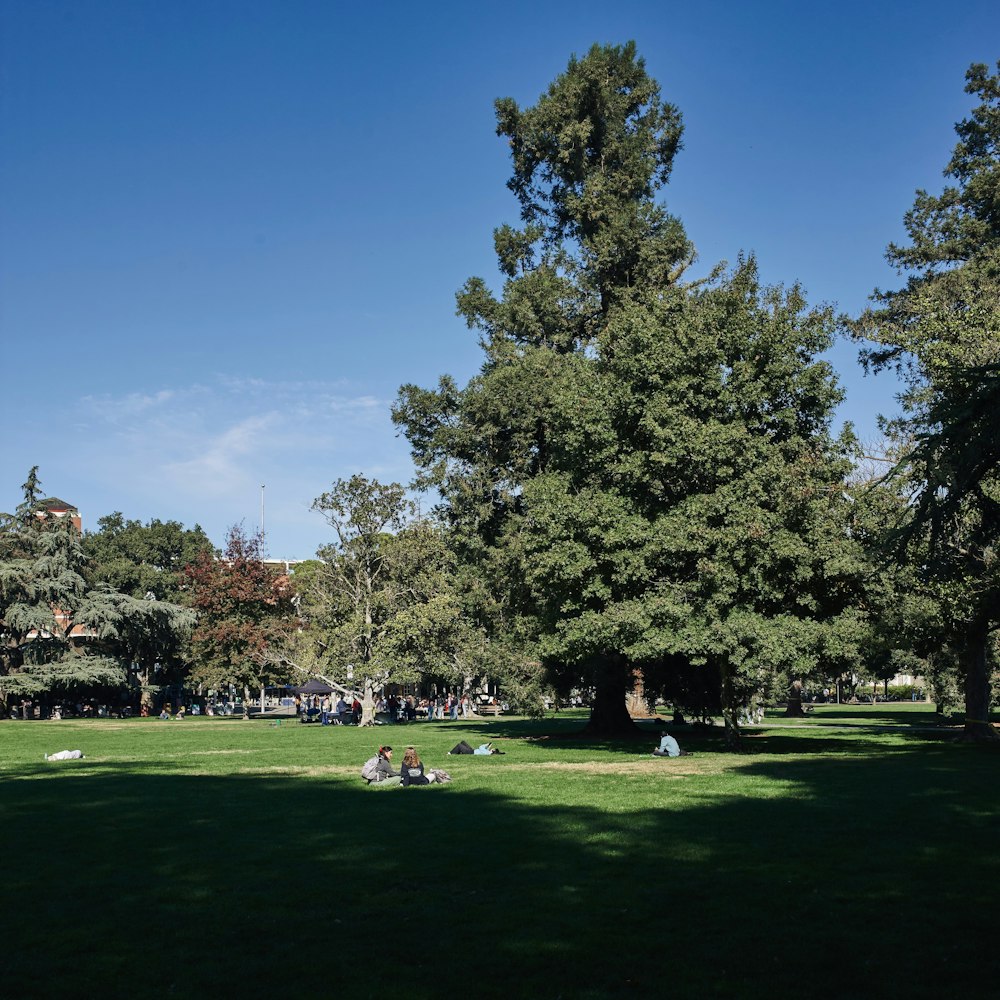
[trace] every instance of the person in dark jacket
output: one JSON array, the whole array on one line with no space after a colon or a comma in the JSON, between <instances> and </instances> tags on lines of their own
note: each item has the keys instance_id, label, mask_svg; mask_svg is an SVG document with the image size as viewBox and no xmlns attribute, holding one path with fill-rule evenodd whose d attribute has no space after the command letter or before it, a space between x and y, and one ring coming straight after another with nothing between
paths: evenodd
<instances>
[{"instance_id":1,"label":"person in dark jacket","mask_svg":"<svg viewBox=\"0 0 1000 1000\"><path fill-rule=\"evenodd\" d=\"M424 766L416 752L413 746L406 748L401 767L401 783L404 787L411 785L426 785L431 783L430 779L424 774Z\"/></svg>"}]
</instances>

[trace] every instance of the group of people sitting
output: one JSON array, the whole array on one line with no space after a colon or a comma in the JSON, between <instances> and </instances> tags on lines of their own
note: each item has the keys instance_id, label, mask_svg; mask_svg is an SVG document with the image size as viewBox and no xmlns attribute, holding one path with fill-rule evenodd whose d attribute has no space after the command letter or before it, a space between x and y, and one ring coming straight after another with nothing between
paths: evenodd
<instances>
[{"instance_id":1,"label":"group of people sitting","mask_svg":"<svg viewBox=\"0 0 1000 1000\"><path fill-rule=\"evenodd\" d=\"M159 718L164 721L172 719L181 720L185 718L186 713L186 709L183 704L178 706L174 715L172 716L170 711L171 707L169 704L165 704L162 709ZM197 716L201 714L200 706L195 702L191 709L191 714Z\"/></svg>"},{"instance_id":2,"label":"group of people sitting","mask_svg":"<svg viewBox=\"0 0 1000 1000\"><path fill-rule=\"evenodd\" d=\"M362 776L369 784L384 788L398 786L404 787L426 785L451 781L450 774L440 769L426 769L415 748L411 746L406 747L399 772L393 768L393 748L388 745L379 747L377 755L368 760L362 769ZM660 742L652 755L658 757L675 757L688 755L687 751L682 750L674 737L664 730L661 734ZM448 754L489 755L503 753L490 743L481 744L478 748L474 748L465 741L461 741Z\"/></svg>"},{"instance_id":3,"label":"group of people sitting","mask_svg":"<svg viewBox=\"0 0 1000 1000\"><path fill-rule=\"evenodd\" d=\"M379 747L377 756L366 763L362 770L362 775L369 783L383 787L403 786L417 786L448 782L452 778L446 771L439 769L426 769L413 746L408 746L405 750L399 771L394 770L392 764L393 748L387 745Z\"/></svg>"}]
</instances>

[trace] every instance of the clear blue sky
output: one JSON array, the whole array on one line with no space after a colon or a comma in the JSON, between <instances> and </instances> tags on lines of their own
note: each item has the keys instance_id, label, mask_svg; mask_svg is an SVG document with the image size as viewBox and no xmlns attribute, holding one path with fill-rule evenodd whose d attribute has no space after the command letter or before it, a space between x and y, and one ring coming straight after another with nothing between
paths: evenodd
<instances>
[{"instance_id":1,"label":"clear blue sky","mask_svg":"<svg viewBox=\"0 0 1000 1000\"><path fill-rule=\"evenodd\" d=\"M752 250L768 282L801 282L810 298L856 313L874 287L897 283L882 257L918 187L939 191L958 120L972 108L963 88L967 65L1000 59L1000 4L989 2L652 2L346 3L293 0L87 0L0 0L0 328L3 362L0 510L15 507L27 470L37 463L45 492L77 504L88 529L109 512L201 524L219 546L234 522L257 530L263 483L270 554L304 559L331 536L308 504L338 477L357 473L406 482L412 473L406 442L395 437L388 410L400 383L432 384L445 371L465 381L481 361L475 337L454 314L454 292L473 273L495 280L491 229L516 217L505 144L495 136L492 101L508 95L530 105L575 54L595 43L635 40L649 70L685 117L686 134L665 199L699 248L698 271ZM843 344L831 356L848 394L841 415L872 435L876 413L894 410L892 382L861 378L853 345Z\"/></svg>"}]
</instances>

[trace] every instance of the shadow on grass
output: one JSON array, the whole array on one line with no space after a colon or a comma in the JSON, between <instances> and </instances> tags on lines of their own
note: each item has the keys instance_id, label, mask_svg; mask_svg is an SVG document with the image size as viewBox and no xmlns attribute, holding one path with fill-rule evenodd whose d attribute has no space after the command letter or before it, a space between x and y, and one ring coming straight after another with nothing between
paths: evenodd
<instances>
[{"instance_id":1,"label":"shadow on grass","mask_svg":"<svg viewBox=\"0 0 1000 1000\"><path fill-rule=\"evenodd\" d=\"M854 726L831 734L819 728L812 732L783 733L775 729L744 732L743 737L744 750L749 754L792 755L825 755L851 753L871 753L879 737L887 740L879 748L880 753L890 753L902 748L958 743L960 734L953 731L930 732L906 729L888 732L882 727Z\"/></svg>"},{"instance_id":2,"label":"shadow on grass","mask_svg":"<svg viewBox=\"0 0 1000 1000\"><path fill-rule=\"evenodd\" d=\"M491 741L503 750L502 740L526 740L543 743L547 749L592 750L633 756L651 752L658 744L661 731L670 731L680 740L685 749L722 749L724 742L723 727L696 724L674 727L661 720L640 720L635 723L635 732L621 737L611 738L595 737L585 731L587 720L583 717L533 719L500 717L496 720L467 720L459 724L462 730L456 729L456 740L465 739L474 746L479 742Z\"/></svg>"},{"instance_id":3,"label":"shadow on grass","mask_svg":"<svg viewBox=\"0 0 1000 1000\"><path fill-rule=\"evenodd\" d=\"M878 724L903 726L935 726L940 724L940 718L932 708L904 709L887 709L862 706L847 706L837 707L817 706L813 711L798 719L820 722L833 720L842 721L850 720L866 724ZM778 718L797 721L796 717L779 716Z\"/></svg>"},{"instance_id":4,"label":"shadow on grass","mask_svg":"<svg viewBox=\"0 0 1000 1000\"><path fill-rule=\"evenodd\" d=\"M998 867L997 755L972 748L901 745L865 756L785 758L783 737L766 736L767 754L747 759L734 780L637 776L610 783L583 774L569 777L582 805L540 804L461 787L376 791L345 780L146 773L86 763L44 781L42 765L23 767L0 787L0 855L6 861L0 931L17 997L277 996L344 993L353 997L606 997L669 992L677 996L936 996L977 991L999 973L990 905ZM611 790L650 802L647 809L608 806Z\"/></svg>"},{"instance_id":5,"label":"shadow on grass","mask_svg":"<svg viewBox=\"0 0 1000 1000\"><path fill-rule=\"evenodd\" d=\"M475 744L477 738L483 742L507 739L525 739L544 742L548 748L589 749L632 755L641 751L647 743L651 750L658 742L660 732L665 730L674 735L686 750L722 750L726 744L723 726L694 723L676 726L665 718L635 720L635 732L622 738L604 739L592 736L585 731L586 716L565 716L549 716L541 720L523 718L471 719L456 723L427 723L445 730L450 725L456 725L456 739L464 738ZM933 710L911 711L868 711L862 705L860 711L854 707L822 709L797 719L771 715L759 725L745 727L743 735L752 740L763 730L776 731L790 724L799 730L814 728L819 731L825 723L842 724L861 735L875 735L889 731L902 733L919 731L921 739L952 738L957 734L955 726L941 725Z\"/></svg>"}]
</instances>

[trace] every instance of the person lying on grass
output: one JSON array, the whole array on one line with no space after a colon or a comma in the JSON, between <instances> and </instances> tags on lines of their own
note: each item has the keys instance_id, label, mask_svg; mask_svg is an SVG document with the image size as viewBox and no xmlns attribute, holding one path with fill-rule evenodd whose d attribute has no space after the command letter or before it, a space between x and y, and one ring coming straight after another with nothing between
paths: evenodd
<instances>
[{"instance_id":1,"label":"person lying on grass","mask_svg":"<svg viewBox=\"0 0 1000 1000\"><path fill-rule=\"evenodd\" d=\"M458 743L453 749L448 752L448 755L461 754L487 755L502 754L505 752L493 747L492 742L481 744L478 748L474 749L464 740Z\"/></svg>"},{"instance_id":2,"label":"person lying on grass","mask_svg":"<svg viewBox=\"0 0 1000 1000\"><path fill-rule=\"evenodd\" d=\"M76 759L81 759L85 756L80 749L74 750L65 750L49 755L44 755L46 760L50 761Z\"/></svg>"}]
</instances>

